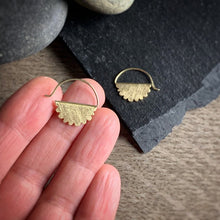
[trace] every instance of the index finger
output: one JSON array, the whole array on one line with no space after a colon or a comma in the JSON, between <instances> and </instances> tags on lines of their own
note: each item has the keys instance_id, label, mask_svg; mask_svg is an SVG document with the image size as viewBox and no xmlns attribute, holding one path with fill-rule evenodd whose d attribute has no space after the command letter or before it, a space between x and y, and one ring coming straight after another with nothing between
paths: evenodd
<instances>
[{"instance_id":1,"label":"index finger","mask_svg":"<svg viewBox=\"0 0 220 220\"><path fill-rule=\"evenodd\" d=\"M25 148L29 143L48 121L52 115L54 111L53 102L56 99L62 99L62 92L60 87L52 97L48 98L43 95L48 94L52 91L57 84L56 81L48 77L39 77L32 80L26 84L21 88L1 107L0 112L0 183L10 168Z\"/></svg>"}]
</instances>

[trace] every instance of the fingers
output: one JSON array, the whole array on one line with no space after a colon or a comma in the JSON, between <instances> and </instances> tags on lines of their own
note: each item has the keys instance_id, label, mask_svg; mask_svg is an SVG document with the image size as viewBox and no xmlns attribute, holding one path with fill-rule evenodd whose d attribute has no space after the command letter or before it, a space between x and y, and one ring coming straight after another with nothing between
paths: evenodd
<instances>
[{"instance_id":1,"label":"fingers","mask_svg":"<svg viewBox=\"0 0 220 220\"><path fill-rule=\"evenodd\" d=\"M115 113L108 109L103 108L98 110L92 120L87 124L79 135L66 155L57 171L55 176L43 194L36 206L31 216L34 220L38 215L38 219L49 219L49 217L54 220L58 219L62 216L65 216L64 219L68 219L76 210L96 173L104 163L112 150L119 133L119 121Z\"/></svg>"},{"instance_id":2,"label":"fingers","mask_svg":"<svg viewBox=\"0 0 220 220\"><path fill-rule=\"evenodd\" d=\"M1 220L1 215L13 218L14 215L21 219L25 218L37 201L42 191L43 186L59 164L71 145L75 138L79 134L83 127L84 126L75 127L64 124L62 120L58 118L56 112L44 127L32 141L13 166L3 181L0 187L0 209L5 210L0 213L0 218ZM96 100L95 95L90 87L84 83L77 81L72 84L64 95L63 99L64 101L75 102L90 104L96 104ZM95 89L99 97L100 103L100 107L104 102L105 98L104 91L98 83L90 79L86 79Z\"/></svg>"},{"instance_id":3,"label":"fingers","mask_svg":"<svg viewBox=\"0 0 220 220\"><path fill-rule=\"evenodd\" d=\"M53 88L57 85L57 82L50 78L46 77L38 77L28 83L24 86L11 97L2 107L0 111L0 183L5 175L24 149L33 138L42 128L47 122L51 116L54 110L54 108L52 104L54 99L59 99L62 97L62 93L60 89L55 93L53 97L49 98L44 97L44 95L50 93Z\"/></svg>"},{"instance_id":4,"label":"fingers","mask_svg":"<svg viewBox=\"0 0 220 220\"><path fill-rule=\"evenodd\" d=\"M114 220L116 212L118 207L120 196L120 177L118 172L113 166L109 165L104 165L97 173L89 187L84 197L79 206L74 218L76 220L88 220L92 219L107 220Z\"/></svg>"}]
</instances>

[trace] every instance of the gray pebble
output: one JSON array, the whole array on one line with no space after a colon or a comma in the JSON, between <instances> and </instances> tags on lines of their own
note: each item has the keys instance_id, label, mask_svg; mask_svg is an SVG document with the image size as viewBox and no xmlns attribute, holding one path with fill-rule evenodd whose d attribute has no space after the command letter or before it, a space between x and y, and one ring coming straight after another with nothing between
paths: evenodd
<instances>
[{"instance_id":1,"label":"gray pebble","mask_svg":"<svg viewBox=\"0 0 220 220\"><path fill-rule=\"evenodd\" d=\"M133 4L134 0L75 0L76 2L85 7L91 10L104 14L118 14L123 12L127 10Z\"/></svg>"},{"instance_id":2,"label":"gray pebble","mask_svg":"<svg viewBox=\"0 0 220 220\"><path fill-rule=\"evenodd\" d=\"M5 0L0 0L0 28L1 32L0 37L0 64L8 62L19 59L37 52L45 47L51 43L57 36L61 30L63 26L66 19L67 13L67 5L66 1L62 0L28 0L30 1L20 0L13 1Z\"/></svg>"}]
</instances>

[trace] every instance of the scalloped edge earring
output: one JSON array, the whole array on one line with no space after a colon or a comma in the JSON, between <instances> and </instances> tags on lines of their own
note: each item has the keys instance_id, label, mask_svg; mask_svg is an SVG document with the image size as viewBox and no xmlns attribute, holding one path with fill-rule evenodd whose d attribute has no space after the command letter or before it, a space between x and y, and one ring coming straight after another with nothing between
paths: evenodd
<instances>
[{"instance_id":1,"label":"scalloped edge earring","mask_svg":"<svg viewBox=\"0 0 220 220\"><path fill-rule=\"evenodd\" d=\"M158 91L161 89L156 88L154 84L153 80L150 74L146 71L142 69L138 68L135 68L131 67L133 68L128 68L123 70L120 72L119 72L114 81L115 85L120 96L124 99L130 102L138 102L139 100L143 100L143 98L147 97L150 92L151 92L151 88L156 91ZM128 71L132 71L132 70L141 72L148 76L148 79L149 77L151 83L132 83L122 82L118 82L119 77L123 74Z\"/></svg>"},{"instance_id":2,"label":"scalloped edge earring","mask_svg":"<svg viewBox=\"0 0 220 220\"><path fill-rule=\"evenodd\" d=\"M58 117L63 120L64 123L68 123L70 125L80 126L81 124L85 124L92 119L92 117L97 109L99 104L99 99L96 91L92 85L85 80L76 78L65 80L58 84L50 95L44 95L47 97L51 97L55 92L57 88L65 83L73 81L80 81L87 84L93 91L95 95L97 103L94 105L84 104L71 102L61 101L55 101L56 107L57 105L56 111L58 114L59 112Z\"/></svg>"}]
</instances>

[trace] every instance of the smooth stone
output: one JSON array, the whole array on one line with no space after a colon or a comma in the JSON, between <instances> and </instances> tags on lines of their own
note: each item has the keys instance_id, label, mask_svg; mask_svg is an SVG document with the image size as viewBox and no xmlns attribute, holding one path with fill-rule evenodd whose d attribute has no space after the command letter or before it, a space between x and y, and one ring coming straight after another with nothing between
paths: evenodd
<instances>
[{"instance_id":1,"label":"smooth stone","mask_svg":"<svg viewBox=\"0 0 220 220\"><path fill-rule=\"evenodd\" d=\"M85 7L91 10L95 11L99 13L106 14L119 14L129 9L133 3L135 1L133 0L75 0L76 2Z\"/></svg>"},{"instance_id":2,"label":"smooth stone","mask_svg":"<svg viewBox=\"0 0 220 220\"><path fill-rule=\"evenodd\" d=\"M12 1L4 0L0 0L0 28L1 32L0 37L0 64L8 62L22 58L37 52L44 48L52 42L57 36L60 32L65 22L67 14L68 8L66 1L62 0L37 0L39 1L31 0L27 1L21 0Z\"/></svg>"}]
</instances>

